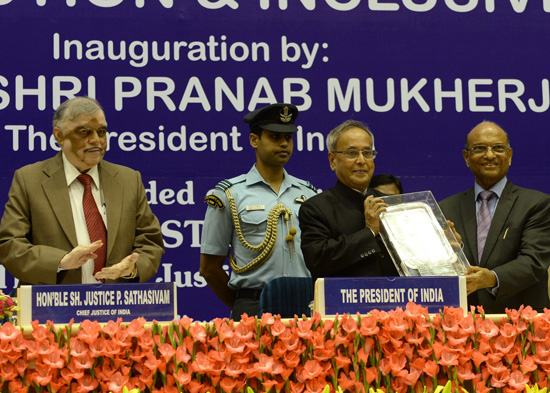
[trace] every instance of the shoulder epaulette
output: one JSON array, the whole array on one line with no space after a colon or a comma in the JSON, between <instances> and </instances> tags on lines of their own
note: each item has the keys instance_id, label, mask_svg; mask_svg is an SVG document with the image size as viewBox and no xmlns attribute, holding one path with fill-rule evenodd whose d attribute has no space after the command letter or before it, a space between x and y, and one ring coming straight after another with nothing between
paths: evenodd
<instances>
[{"instance_id":1,"label":"shoulder epaulette","mask_svg":"<svg viewBox=\"0 0 550 393\"><path fill-rule=\"evenodd\" d=\"M317 192L317 191L316 187L312 185L309 181L301 180L301 179L298 181L306 187L310 189L315 192Z\"/></svg>"},{"instance_id":2,"label":"shoulder epaulette","mask_svg":"<svg viewBox=\"0 0 550 393\"><path fill-rule=\"evenodd\" d=\"M219 190L224 191L229 188L233 185L241 182L245 180L246 176L245 175L241 175L231 179L227 179L220 182L214 187Z\"/></svg>"}]
</instances>

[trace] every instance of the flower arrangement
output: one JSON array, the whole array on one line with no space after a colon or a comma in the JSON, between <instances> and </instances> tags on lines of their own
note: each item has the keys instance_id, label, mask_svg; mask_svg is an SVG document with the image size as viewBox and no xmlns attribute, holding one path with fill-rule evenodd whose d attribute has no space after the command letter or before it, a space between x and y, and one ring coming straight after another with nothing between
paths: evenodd
<instances>
[{"instance_id":1,"label":"flower arrangement","mask_svg":"<svg viewBox=\"0 0 550 393\"><path fill-rule=\"evenodd\" d=\"M20 309L16 305L15 301L9 296L4 294L0 289L0 323L1 323L13 317L13 313L18 311Z\"/></svg>"},{"instance_id":2,"label":"flower arrangement","mask_svg":"<svg viewBox=\"0 0 550 393\"><path fill-rule=\"evenodd\" d=\"M293 318L286 323L267 313L260 318L244 316L240 324L228 319L217 319L206 325L184 318L165 324L153 322L149 328L142 318L126 324L119 319L103 325L86 320L75 330L71 324L59 329L49 322L45 325L33 324L33 330L26 335L8 322L0 328L0 378L4 391L13 392L108 392L119 393L126 389L144 392L235 393L249 391L257 392L320 393L348 392L357 393L382 392L441 392L446 383L445 391L500 392L504 393L545 391L548 387L548 374L550 370L550 310L538 315L529 307L507 311L507 315L498 325L483 314L483 310L472 308L466 316L461 308L448 308L431 317L424 308L410 302L404 310L374 311L368 315L345 315L323 320L318 313L312 318Z\"/></svg>"}]
</instances>

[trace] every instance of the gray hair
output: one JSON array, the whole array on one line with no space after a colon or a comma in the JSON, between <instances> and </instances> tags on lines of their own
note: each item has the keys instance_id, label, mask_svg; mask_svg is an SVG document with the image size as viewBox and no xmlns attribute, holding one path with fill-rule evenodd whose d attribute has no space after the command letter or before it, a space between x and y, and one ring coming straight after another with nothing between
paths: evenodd
<instances>
[{"instance_id":1,"label":"gray hair","mask_svg":"<svg viewBox=\"0 0 550 393\"><path fill-rule=\"evenodd\" d=\"M92 114L100 110L103 110L99 102L93 98L87 97L76 97L65 101L59 106L54 115L53 120L53 127L61 128L62 123L66 120L72 121L81 114Z\"/></svg>"},{"instance_id":2,"label":"gray hair","mask_svg":"<svg viewBox=\"0 0 550 393\"><path fill-rule=\"evenodd\" d=\"M507 141L507 147L510 148L510 139L508 134L500 125L495 122L487 120L483 120L483 121L475 126L472 130L484 123L490 124L499 128L503 131L506 137ZM471 130L466 136L464 150L469 150L469 147L468 138L471 132Z\"/></svg>"},{"instance_id":3,"label":"gray hair","mask_svg":"<svg viewBox=\"0 0 550 393\"><path fill-rule=\"evenodd\" d=\"M375 150L374 143L374 135L366 125L360 121L352 120L346 120L335 128L330 131L326 139L326 143L327 149L330 152L336 151L337 147L338 140L341 134L345 131L351 128L358 128L363 130L369 134L372 144L372 149Z\"/></svg>"}]
</instances>

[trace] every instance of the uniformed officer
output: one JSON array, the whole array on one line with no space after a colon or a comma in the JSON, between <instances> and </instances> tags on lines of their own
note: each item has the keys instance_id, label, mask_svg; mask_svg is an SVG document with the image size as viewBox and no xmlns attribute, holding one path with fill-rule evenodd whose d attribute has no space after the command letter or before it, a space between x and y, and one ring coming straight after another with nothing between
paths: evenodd
<instances>
[{"instance_id":1,"label":"uniformed officer","mask_svg":"<svg viewBox=\"0 0 550 393\"><path fill-rule=\"evenodd\" d=\"M256 155L256 162L248 173L220 182L213 193L204 199L208 203L202 233L200 272L218 298L232 309L231 318L238 321L243 313L253 316L257 314L260 292L267 282L278 277L311 277L301 253L299 226L297 221L300 204L317 193L315 188L308 182L289 175L284 168L293 153L293 135L297 130L295 123L299 111L291 104L277 103L251 112L244 117L244 121L250 125L251 133L249 138ZM229 258L232 269L230 278L223 268L225 258Z\"/></svg>"}]
</instances>

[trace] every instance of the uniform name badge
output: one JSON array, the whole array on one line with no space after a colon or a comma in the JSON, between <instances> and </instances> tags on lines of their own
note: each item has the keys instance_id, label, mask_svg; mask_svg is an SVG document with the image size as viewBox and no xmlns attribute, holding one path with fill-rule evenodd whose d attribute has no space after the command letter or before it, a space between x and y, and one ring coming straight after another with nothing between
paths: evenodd
<instances>
[{"instance_id":1,"label":"uniform name badge","mask_svg":"<svg viewBox=\"0 0 550 393\"><path fill-rule=\"evenodd\" d=\"M265 205L248 205L250 206L246 206L246 210L249 211L261 211L265 210Z\"/></svg>"},{"instance_id":2,"label":"uniform name badge","mask_svg":"<svg viewBox=\"0 0 550 393\"><path fill-rule=\"evenodd\" d=\"M412 193L382 197L383 201L389 205L386 211L380 215L381 230L380 235L397 269L401 276L463 276L470 265L452 231L448 226L444 217L435 199L430 191Z\"/></svg>"}]
</instances>

